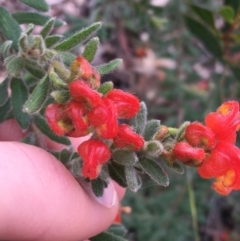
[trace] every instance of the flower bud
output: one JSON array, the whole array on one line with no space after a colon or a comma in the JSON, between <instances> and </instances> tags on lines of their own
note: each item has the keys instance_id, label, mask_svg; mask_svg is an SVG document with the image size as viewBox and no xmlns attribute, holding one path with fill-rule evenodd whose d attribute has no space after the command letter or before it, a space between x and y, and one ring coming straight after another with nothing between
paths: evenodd
<instances>
[{"instance_id":1,"label":"flower bud","mask_svg":"<svg viewBox=\"0 0 240 241\"><path fill-rule=\"evenodd\" d=\"M91 180L96 179L99 175L101 170L101 166L105 163L110 159L111 155L110 151L107 145L103 142L99 140L95 139L91 139L87 141L86 141L79 145L78 150L78 152L83 161L83 165L82 174L85 178L89 178Z\"/></svg>"},{"instance_id":2,"label":"flower bud","mask_svg":"<svg viewBox=\"0 0 240 241\"><path fill-rule=\"evenodd\" d=\"M140 108L140 103L138 98L131 94L118 89L113 89L106 94L105 98L107 98L111 100L115 105L117 111L118 117L124 119L128 119L134 117L138 112Z\"/></svg>"},{"instance_id":3,"label":"flower bud","mask_svg":"<svg viewBox=\"0 0 240 241\"><path fill-rule=\"evenodd\" d=\"M199 166L202 162L204 159L206 154L202 148L195 148L190 145L186 142L180 142L176 144L173 149L173 153L176 159L177 159L183 163L190 166Z\"/></svg>"},{"instance_id":4,"label":"flower bud","mask_svg":"<svg viewBox=\"0 0 240 241\"><path fill-rule=\"evenodd\" d=\"M144 143L144 139L139 135L131 129L131 127L126 124L122 124L120 125L119 126L119 130L117 135L113 140L115 147L122 148L128 148L136 151L141 149L143 147Z\"/></svg>"},{"instance_id":5,"label":"flower bud","mask_svg":"<svg viewBox=\"0 0 240 241\"><path fill-rule=\"evenodd\" d=\"M187 126L187 127L185 131L185 138L191 146L196 147L200 147L206 150L210 150L214 147L216 142L214 133L211 130L211 129L198 122L194 122Z\"/></svg>"}]
</instances>

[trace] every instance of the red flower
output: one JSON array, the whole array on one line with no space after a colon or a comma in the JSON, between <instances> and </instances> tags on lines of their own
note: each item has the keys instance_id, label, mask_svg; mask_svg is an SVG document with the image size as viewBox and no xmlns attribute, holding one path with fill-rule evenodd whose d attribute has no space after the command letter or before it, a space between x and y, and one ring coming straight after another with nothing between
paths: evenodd
<instances>
[{"instance_id":1,"label":"red flower","mask_svg":"<svg viewBox=\"0 0 240 241\"><path fill-rule=\"evenodd\" d=\"M194 122L190 124L189 124L186 129L185 132L185 137L188 143L194 147L200 147L206 150L210 150L214 147L216 142L214 133L212 131L209 127L205 126L202 124L198 122Z\"/></svg>"},{"instance_id":2,"label":"red flower","mask_svg":"<svg viewBox=\"0 0 240 241\"><path fill-rule=\"evenodd\" d=\"M111 101L107 99L103 99L101 103L90 111L88 115L89 122L94 126L97 133L100 137L107 139L111 139L115 137L117 135L118 131L118 124L116 111L114 105Z\"/></svg>"},{"instance_id":3,"label":"red flower","mask_svg":"<svg viewBox=\"0 0 240 241\"><path fill-rule=\"evenodd\" d=\"M221 105L217 110L217 112L213 112L208 114L205 119L205 123L214 133L217 140L231 143L235 143L236 139L236 131L239 130L240 124L240 120L239 103L236 101L230 101Z\"/></svg>"},{"instance_id":4,"label":"red flower","mask_svg":"<svg viewBox=\"0 0 240 241\"><path fill-rule=\"evenodd\" d=\"M64 105L58 104L59 103L54 103L49 105L48 105L45 111L45 116L48 124L52 131L56 134L62 136L60 135L64 135L68 132L74 128L70 121L67 117Z\"/></svg>"},{"instance_id":5,"label":"red flower","mask_svg":"<svg viewBox=\"0 0 240 241\"><path fill-rule=\"evenodd\" d=\"M105 98L107 98L114 102L115 106L117 110L118 117L124 119L128 119L134 117L138 112L140 108L140 106L139 99L133 95L118 89L113 89L106 94Z\"/></svg>"},{"instance_id":6,"label":"red flower","mask_svg":"<svg viewBox=\"0 0 240 241\"><path fill-rule=\"evenodd\" d=\"M86 141L79 145L78 150L78 152L83 161L83 165L82 174L85 178L89 178L90 180L95 179L99 176L101 170L101 166L105 163L110 159L111 155L110 151L107 145L103 142L99 140L95 139L91 139L87 141Z\"/></svg>"},{"instance_id":7,"label":"red flower","mask_svg":"<svg viewBox=\"0 0 240 241\"><path fill-rule=\"evenodd\" d=\"M122 124L120 125L119 126L119 130L117 135L113 140L115 147L122 148L128 148L136 151L139 150L143 147L144 143L144 139L139 135L131 129L131 127L126 124Z\"/></svg>"},{"instance_id":8,"label":"red flower","mask_svg":"<svg viewBox=\"0 0 240 241\"><path fill-rule=\"evenodd\" d=\"M176 144L173 149L173 153L176 159L177 159L187 165L194 166L199 166L202 162L206 155L203 149L201 148L195 148L190 145L186 142L180 142Z\"/></svg>"},{"instance_id":9,"label":"red flower","mask_svg":"<svg viewBox=\"0 0 240 241\"><path fill-rule=\"evenodd\" d=\"M101 98L101 94L91 88L85 83L81 80L75 80L69 84L69 89L71 97L75 100L81 102L86 103L89 108L92 108L100 104L102 99Z\"/></svg>"}]
</instances>

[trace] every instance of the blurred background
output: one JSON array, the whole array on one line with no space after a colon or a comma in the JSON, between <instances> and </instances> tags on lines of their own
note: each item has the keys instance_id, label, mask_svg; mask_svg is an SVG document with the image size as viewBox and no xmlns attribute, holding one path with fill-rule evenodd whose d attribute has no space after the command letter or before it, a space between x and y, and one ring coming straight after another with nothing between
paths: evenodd
<instances>
[{"instance_id":1,"label":"blurred background","mask_svg":"<svg viewBox=\"0 0 240 241\"><path fill-rule=\"evenodd\" d=\"M149 112L149 118L160 119L162 124L173 127L177 127L186 120L193 121L204 121L205 114L216 109L224 101L233 99L240 100L240 0L191 0L187 1L159 0L46 0L51 6L51 15L65 21L67 25L55 29L56 33L68 35L97 21L103 21L103 26L98 35L101 41L101 45L92 65L98 65L109 61L115 58L123 58L124 64L116 71L103 77L103 81L113 81L116 87L133 93L146 102ZM171 185L166 188L157 186L150 180L146 178L141 189L137 194L128 191L123 201L123 206L130 206L132 210L131 214L122 214L123 223L128 230L126 237L131 241L240 241L240 192L234 192L225 198L214 193L211 189L211 180L202 180L194 170L185 168L185 174L181 175L169 171ZM28 11L26 6L14 0L8 1L0 0L0 5L6 6L12 12L17 10ZM81 54L82 47L74 49L75 54Z\"/></svg>"}]
</instances>

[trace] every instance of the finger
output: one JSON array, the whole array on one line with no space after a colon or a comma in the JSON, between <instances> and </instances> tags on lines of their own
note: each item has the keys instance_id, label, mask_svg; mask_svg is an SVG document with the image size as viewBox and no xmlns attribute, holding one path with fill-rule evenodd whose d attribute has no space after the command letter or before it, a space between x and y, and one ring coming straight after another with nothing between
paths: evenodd
<instances>
[{"instance_id":1,"label":"finger","mask_svg":"<svg viewBox=\"0 0 240 241\"><path fill-rule=\"evenodd\" d=\"M84 240L101 232L111 225L115 217L119 207L114 185L110 184L108 188L104 190L104 196L97 201L80 186L65 167L51 155L45 151L39 148L21 143L9 142L0 142L0 149L1 156L0 163L0 204L0 240L21 240L44 241L50 240L65 241Z\"/></svg>"}]
</instances>

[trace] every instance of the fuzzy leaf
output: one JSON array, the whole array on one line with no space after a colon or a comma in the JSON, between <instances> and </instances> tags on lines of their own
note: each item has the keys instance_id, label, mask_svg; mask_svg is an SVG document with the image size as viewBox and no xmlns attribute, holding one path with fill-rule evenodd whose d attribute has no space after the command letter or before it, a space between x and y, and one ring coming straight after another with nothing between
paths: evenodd
<instances>
[{"instance_id":1,"label":"fuzzy leaf","mask_svg":"<svg viewBox=\"0 0 240 241\"><path fill-rule=\"evenodd\" d=\"M61 79L53 69L51 69L49 73L49 78L54 88L57 89L61 90L64 89L68 89L68 85Z\"/></svg>"},{"instance_id":2,"label":"fuzzy leaf","mask_svg":"<svg viewBox=\"0 0 240 241\"><path fill-rule=\"evenodd\" d=\"M59 136L52 132L52 131L48 125L46 121L43 117L39 115L35 115L34 118L34 122L40 131L47 136L52 140L57 142L60 143L67 145L71 145L71 143L69 139L67 137Z\"/></svg>"},{"instance_id":3,"label":"fuzzy leaf","mask_svg":"<svg viewBox=\"0 0 240 241\"><path fill-rule=\"evenodd\" d=\"M127 241L127 240L121 237L108 232L104 232L99 234L98 235L91 238L90 237L90 241Z\"/></svg>"},{"instance_id":4,"label":"fuzzy leaf","mask_svg":"<svg viewBox=\"0 0 240 241\"><path fill-rule=\"evenodd\" d=\"M71 63L76 59L76 55L73 54L68 52L63 52L59 54L61 55L60 56L62 60L65 65L70 66Z\"/></svg>"},{"instance_id":5,"label":"fuzzy leaf","mask_svg":"<svg viewBox=\"0 0 240 241\"><path fill-rule=\"evenodd\" d=\"M49 48L53 46L59 42L63 37L63 35L52 35L47 37L46 36L45 43L47 48Z\"/></svg>"},{"instance_id":6,"label":"fuzzy leaf","mask_svg":"<svg viewBox=\"0 0 240 241\"><path fill-rule=\"evenodd\" d=\"M137 192L141 186L141 182L140 184L139 179L136 169L132 166L125 166L125 172L127 183L128 188L134 192Z\"/></svg>"},{"instance_id":7,"label":"fuzzy leaf","mask_svg":"<svg viewBox=\"0 0 240 241\"><path fill-rule=\"evenodd\" d=\"M42 69L39 65L38 67L37 63L33 63L29 61L25 60L25 61L24 65L26 70L34 77L38 79L42 79L43 78L45 74L44 69Z\"/></svg>"},{"instance_id":8,"label":"fuzzy leaf","mask_svg":"<svg viewBox=\"0 0 240 241\"><path fill-rule=\"evenodd\" d=\"M56 45L54 49L58 51L66 51L71 49L85 40L98 30L101 26L101 23L99 22L97 22L86 28L85 28L78 32Z\"/></svg>"},{"instance_id":9,"label":"fuzzy leaf","mask_svg":"<svg viewBox=\"0 0 240 241\"><path fill-rule=\"evenodd\" d=\"M101 75L107 74L113 71L117 68L122 64L122 59L116 59L114 60L113 60L108 63L101 65L97 66L96 68L100 74Z\"/></svg>"},{"instance_id":10,"label":"fuzzy leaf","mask_svg":"<svg viewBox=\"0 0 240 241\"><path fill-rule=\"evenodd\" d=\"M53 28L55 23L55 19L54 18L50 18L52 19L49 19L45 25L43 27L40 33L40 35L44 38L46 38L51 32Z\"/></svg>"},{"instance_id":11,"label":"fuzzy leaf","mask_svg":"<svg viewBox=\"0 0 240 241\"><path fill-rule=\"evenodd\" d=\"M98 92L104 95L106 95L109 91L113 89L114 86L112 81L106 81L108 82L104 82L98 89Z\"/></svg>"},{"instance_id":12,"label":"fuzzy leaf","mask_svg":"<svg viewBox=\"0 0 240 241\"><path fill-rule=\"evenodd\" d=\"M147 120L147 108L145 103L143 102L141 102L140 105L140 109L136 116L135 116L133 120L134 122L134 128L137 133L141 135L142 135L145 129L146 124Z\"/></svg>"},{"instance_id":13,"label":"fuzzy leaf","mask_svg":"<svg viewBox=\"0 0 240 241\"><path fill-rule=\"evenodd\" d=\"M72 162L73 162L71 170L73 174L75 177L79 177L81 176L82 168L79 158L80 157L73 159Z\"/></svg>"},{"instance_id":14,"label":"fuzzy leaf","mask_svg":"<svg viewBox=\"0 0 240 241\"><path fill-rule=\"evenodd\" d=\"M59 160L65 165L71 160L72 153L71 149L67 148L63 148L65 149L62 149L59 156Z\"/></svg>"},{"instance_id":15,"label":"fuzzy leaf","mask_svg":"<svg viewBox=\"0 0 240 241\"><path fill-rule=\"evenodd\" d=\"M31 23L35 25L39 25L41 26L45 25L48 20L51 19L50 17L36 12L17 12L13 14L12 13L13 18L20 24L29 24ZM59 27L65 24L65 22L61 20L57 19L55 22L55 27Z\"/></svg>"},{"instance_id":16,"label":"fuzzy leaf","mask_svg":"<svg viewBox=\"0 0 240 241\"><path fill-rule=\"evenodd\" d=\"M40 11L47 12L49 9L49 7L46 1L44 0L18 0L21 2L35 9Z\"/></svg>"},{"instance_id":17,"label":"fuzzy leaf","mask_svg":"<svg viewBox=\"0 0 240 241\"><path fill-rule=\"evenodd\" d=\"M31 95L28 99L24 106L24 111L28 113L34 113L38 111L43 105L47 97L49 86L49 84L48 75L47 75L43 77L43 78L38 84L33 91Z\"/></svg>"},{"instance_id":18,"label":"fuzzy leaf","mask_svg":"<svg viewBox=\"0 0 240 241\"><path fill-rule=\"evenodd\" d=\"M115 162L116 162L121 165L128 165L126 166L130 165L134 165L138 160L138 158L136 154L136 153L130 150L124 149L118 149L114 151L113 150L112 156Z\"/></svg>"},{"instance_id":19,"label":"fuzzy leaf","mask_svg":"<svg viewBox=\"0 0 240 241\"><path fill-rule=\"evenodd\" d=\"M233 22L234 18L234 11L232 7L228 6L223 6L219 11L219 13L226 22L231 23Z\"/></svg>"},{"instance_id":20,"label":"fuzzy leaf","mask_svg":"<svg viewBox=\"0 0 240 241\"><path fill-rule=\"evenodd\" d=\"M88 62L92 62L96 53L100 42L99 43L99 38L97 37L93 38L86 44L84 51L82 55L84 58L88 60Z\"/></svg>"},{"instance_id":21,"label":"fuzzy leaf","mask_svg":"<svg viewBox=\"0 0 240 241\"><path fill-rule=\"evenodd\" d=\"M160 125L160 121L158 120L153 120L155 119L148 121L146 124L144 132L144 139L147 141L151 140L155 134L156 134L159 129Z\"/></svg>"},{"instance_id":22,"label":"fuzzy leaf","mask_svg":"<svg viewBox=\"0 0 240 241\"><path fill-rule=\"evenodd\" d=\"M27 129L30 123L30 117L28 113L23 112L23 106L26 101L28 98L28 90L24 83L22 79L14 78L13 78L11 82L11 99L13 110L14 116L21 128L25 130Z\"/></svg>"},{"instance_id":23,"label":"fuzzy leaf","mask_svg":"<svg viewBox=\"0 0 240 241\"><path fill-rule=\"evenodd\" d=\"M112 179L117 182L120 186L125 187L127 187L126 179L125 174L124 166L117 164L118 163L109 162L108 165L109 174L111 178Z\"/></svg>"},{"instance_id":24,"label":"fuzzy leaf","mask_svg":"<svg viewBox=\"0 0 240 241\"><path fill-rule=\"evenodd\" d=\"M9 12L4 8L0 6L0 29L4 36L8 39L12 41L13 41L13 47L16 51L18 48L18 40L20 37L22 31L19 25Z\"/></svg>"},{"instance_id":25,"label":"fuzzy leaf","mask_svg":"<svg viewBox=\"0 0 240 241\"><path fill-rule=\"evenodd\" d=\"M91 183L92 190L96 197L101 197L103 195L104 189L105 188L104 181L99 178L92 180Z\"/></svg>"},{"instance_id":26,"label":"fuzzy leaf","mask_svg":"<svg viewBox=\"0 0 240 241\"><path fill-rule=\"evenodd\" d=\"M123 236L127 233L127 229L121 224L113 225L115 224L111 225L107 231L107 232L112 233L119 236Z\"/></svg>"},{"instance_id":27,"label":"fuzzy leaf","mask_svg":"<svg viewBox=\"0 0 240 241\"><path fill-rule=\"evenodd\" d=\"M153 157L156 157L160 155L163 149L163 145L161 144L162 143L156 140L151 140L153 141L149 141L145 142L144 147L144 149L147 155L149 155Z\"/></svg>"},{"instance_id":28,"label":"fuzzy leaf","mask_svg":"<svg viewBox=\"0 0 240 241\"><path fill-rule=\"evenodd\" d=\"M6 65L6 68L9 75L11 76L18 77L23 69L24 67L24 63L22 57L18 56L13 57Z\"/></svg>"},{"instance_id":29,"label":"fuzzy leaf","mask_svg":"<svg viewBox=\"0 0 240 241\"><path fill-rule=\"evenodd\" d=\"M9 97L0 107L0 123L4 122L7 118L8 115L11 110L11 100Z\"/></svg>"},{"instance_id":30,"label":"fuzzy leaf","mask_svg":"<svg viewBox=\"0 0 240 241\"><path fill-rule=\"evenodd\" d=\"M2 106L5 102L6 104L6 102L8 98L8 92L9 82L9 78L5 78L5 80L0 83L0 106Z\"/></svg>"},{"instance_id":31,"label":"fuzzy leaf","mask_svg":"<svg viewBox=\"0 0 240 241\"><path fill-rule=\"evenodd\" d=\"M184 170L183 166L178 163L179 162L174 161L172 165L168 165L173 171L179 174L184 174Z\"/></svg>"},{"instance_id":32,"label":"fuzzy leaf","mask_svg":"<svg viewBox=\"0 0 240 241\"><path fill-rule=\"evenodd\" d=\"M51 95L57 103L64 104L65 104L69 101L70 97L70 94L68 90L54 90L56 91L52 91L51 94Z\"/></svg>"},{"instance_id":33,"label":"fuzzy leaf","mask_svg":"<svg viewBox=\"0 0 240 241\"><path fill-rule=\"evenodd\" d=\"M33 26L35 25L30 23L27 27L26 34L29 36L32 32L33 31L35 26Z\"/></svg>"},{"instance_id":34,"label":"fuzzy leaf","mask_svg":"<svg viewBox=\"0 0 240 241\"><path fill-rule=\"evenodd\" d=\"M149 177L155 181L158 184L165 187L169 185L169 179L167 175L164 171L162 167L157 163L151 159L144 157L139 159L139 162L144 172L149 175Z\"/></svg>"},{"instance_id":35,"label":"fuzzy leaf","mask_svg":"<svg viewBox=\"0 0 240 241\"><path fill-rule=\"evenodd\" d=\"M4 55L4 57L9 55L9 51L12 46L12 43L14 43L10 40L5 41L1 46L0 49L0 53L3 57Z\"/></svg>"}]
</instances>

